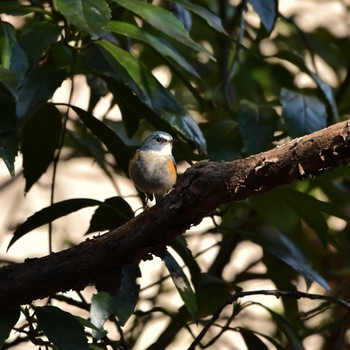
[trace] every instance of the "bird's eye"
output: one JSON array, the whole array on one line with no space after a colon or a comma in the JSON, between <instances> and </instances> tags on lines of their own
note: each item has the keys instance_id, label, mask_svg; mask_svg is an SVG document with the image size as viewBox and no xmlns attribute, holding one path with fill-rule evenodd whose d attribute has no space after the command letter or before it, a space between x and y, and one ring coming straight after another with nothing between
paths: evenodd
<instances>
[{"instance_id":1,"label":"bird's eye","mask_svg":"<svg viewBox=\"0 0 350 350\"><path fill-rule=\"evenodd\" d=\"M159 137L157 137L156 140L159 144L161 142L161 138Z\"/></svg>"}]
</instances>

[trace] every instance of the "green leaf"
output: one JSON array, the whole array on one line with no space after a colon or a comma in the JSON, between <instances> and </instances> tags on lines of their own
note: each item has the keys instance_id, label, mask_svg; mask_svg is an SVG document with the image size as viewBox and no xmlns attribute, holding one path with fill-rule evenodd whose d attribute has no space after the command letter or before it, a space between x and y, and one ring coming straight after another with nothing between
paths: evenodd
<instances>
[{"instance_id":1,"label":"green leaf","mask_svg":"<svg viewBox=\"0 0 350 350\"><path fill-rule=\"evenodd\" d=\"M92 324L96 326L100 331L93 333L94 339L100 339L105 333L103 326L106 320L112 315L117 315L120 325L123 326L129 318L133 312L138 299L140 287L137 283L137 279L141 276L139 267L135 265L124 265L122 271L122 275L119 287L114 295L108 293L103 291L98 293L93 296L91 305L90 314Z\"/></svg>"},{"instance_id":2,"label":"green leaf","mask_svg":"<svg viewBox=\"0 0 350 350\"><path fill-rule=\"evenodd\" d=\"M103 205L99 206L96 210L91 219L89 228L85 234L98 231L104 231L113 229L123 224L129 220L134 217L134 213L131 207L125 200L120 197L112 197L105 200Z\"/></svg>"},{"instance_id":3,"label":"green leaf","mask_svg":"<svg viewBox=\"0 0 350 350\"><path fill-rule=\"evenodd\" d=\"M181 54L170 44L146 31L143 29L129 23L123 22L111 21L108 26L107 31L119 34L139 40L146 43L151 46L156 50L162 55L170 58L181 67L194 76L199 79L199 75L195 70Z\"/></svg>"},{"instance_id":4,"label":"green leaf","mask_svg":"<svg viewBox=\"0 0 350 350\"><path fill-rule=\"evenodd\" d=\"M0 21L0 55L2 67L7 69L10 67L10 63L12 52L13 47L16 41L15 33L15 29L11 24L6 22ZM0 72L0 78L2 74Z\"/></svg>"},{"instance_id":5,"label":"green leaf","mask_svg":"<svg viewBox=\"0 0 350 350\"><path fill-rule=\"evenodd\" d=\"M20 131L28 118L34 113L50 98L51 98L55 91L61 84L66 77L66 71L49 66L45 66L29 73L24 79L18 93L18 102L16 108L16 112L18 119L18 127Z\"/></svg>"},{"instance_id":6,"label":"green leaf","mask_svg":"<svg viewBox=\"0 0 350 350\"><path fill-rule=\"evenodd\" d=\"M54 3L57 8L67 19L70 22L81 30L89 32L93 40L100 38L105 33L105 29L111 16L111 12L109 7L104 0L78 0L74 1L68 0L54 0Z\"/></svg>"},{"instance_id":7,"label":"green leaf","mask_svg":"<svg viewBox=\"0 0 350 350\"><path fill-rule=\"evenodd\" d=\"M88 350L89 348L88 342L83 327L75 317L69 313L62 310L57 307L51 306L45 306L43 307L36 307L35 311L37 318L39 327L43 330L49 341L53 343L57 348L67 350Z\"/></svg>"},{"instance_id":8,"label":"green leaf","mask_svg":"<svg viewBox=\"0 0 350 350\"><path fill-rule=\"evenodd\" d=\"M206 153L206 143L201 131L195 121L182 105L178 103L172 94L159 83L149 71L141 62L126 51L111 43L104 41L99 41L98 44L102 47L122 66L132 79L132 82L126 81L130 89L135 88L134 84L138 85L135 92L137 95L148 108L154 112L164 121L177 131L184 137L194 143L201 152Z\"/></svg>"},{"instance_id":9,"label":"green leaf","mask_svg":"<svg viewBox=\"0 0 350 350\"><path fill-rule=\"evenodd\" d=\"M239 120L239 127L240 131L246 151L250 154L254 154L268 149L272 147L273 137L277 120L277 113L272 107L266 106L259 106L243 99L240 104L240 108L238 116Z\"/></svg>"},{"instance_id":10,"label":"green leaf","mask_svg":"<svg viewBox=\"0 0 350 350\"><path fill-rule=\"evenodd\" d=\"M261 350L268 350L268 348L260 338L252 331L247 329L241 328L239 330L245 342L248 349Z\"/></svg>"},{"instance_id":11,"label":"green leaf","mask_svg":"<svg viewBox=\"0 0 350 350\"><path fill-rule=\"evenodd\" d=\"M225 35L225 36L229 37L229 35L226 31L222 25L221 19L215 14L209 11L204 7L186 0L170 0L171 2L175 2L182 5L185 8L190 11L194 13L206 21L208 25L215 29L218 32Z\"/></svg>"},{"instance_id":12,"label":"green leaf","mask_svg":"<svg viewBox=\"0 0 350 350\"><path fill-rule=\"evenodd\" d=\"M46 11L45 10L39 7L33 6L29 6L21 5L20 3L10 2L2 2L4 1L0 2L0 13L5 13L9 15L16 16L21 16L34 12L40 13L44 13Z\"/></svg>"},{"instance_id":13,"label":"green leaf","mask_svg":"<svg viewBox=\"0 0 350 350\"><path fill-rule=\"evenodd\" d=\"M19 307L15 309L4 309L3 307L0 313L0 347L8 337L9 336L11 331L17 322L19 318L20 314L20 311Z\"/></svg>"},{"instance_id":14,"label":"green leaf","mask_svg":"<svg viewBox=\"0 0 350 350\"><path fill-rule=\"evenodd\" d=\"M20 45L25 52L29 61L30 67L35 67L45 51L48 47L54 44L57 40L61 32L62 27L52 23L48 22L37 22L35 21L26 26L24 31L20 37L18 41Z\"/></svg>"},{"instance_id":15,"label":"green leaf","mask_svg":"<svg viewBox=\"0 0 350 350\"><path fill-rule=\"evenodd\" d=\"M17 75L13 73L7 69L0 66L0 83L12 96L14 101L18 100L17 99L17 92L19 84L18 80Z\"/></svg>"},{"instance_id":16,"label":"green leaf","mask_svg":"<svg viewBox=\"0 0 350 350\"><path fill-rule=\"evenodd\" d=\"M198 308L197 304L196 295L193 290L190 283L187 278L181 267L173 257L168 251L166 251L163 258L166 266L177 289L181 298L185 305L187 310L192 317L195 322L198 318Z\"/></svg>"},{"instance_id":17,"label":"green leaf","mask_svg":"<svg viewBox=\"0 0 350 350\"><path fill-rule=\"evenodd\" d=\"M80 198L75 198L55 203L50 206L43 209L35 213L31 216L22 224L16 229L10 242L7 249L9 249L16 241L27 233L45 224L47 224L61 217L86 207L101 205L103 203L95 199Z\"/></svg>"},{"instance_id":18,"label":"green leaf","mask_svg":"<svg viewBox=\"0 0 350 350\"><path fill-rule=\"evenodd\" d=\"M148 3L137 0L113 0L118 4L123 7L136 14L142 18L153 27L166 34L172 38L180 42L180 43L198 51L204 53L209 57L213 59L213 57L210 52L209 52L200 45L191 39L188 33L182 23L170 12L158 6L153 5Z\"/></svg>"},{"instance_id":19,"label":"green leaf","mask_svg":"<svg viewBox=\"0 0 350 350\"><path fill-rule=\"evenodd\" d=\"M55 106L51 104L45 104L25 123L20 137L21 145L21 150L23 154L23 159L24 177L26 181L25 192L28 192L32 186L41 176L47 169L54 157L55 152L59 145L59 141L63 130L62 118L61 114Z\"/></svg>"},{"instance_id":20,"label":"green leaf","mask_svg":"<svg viewBox=\"0 0 350 350\"><path fill-rule=\"evenodd\" d=\"M119 137L111 128L91 114L78 107L74 106L70 106L77 114L86 126L89 129L102 141L110 153L114 156L115 160L121 167L125 173L128 173L128 165L130 157L130 153L129 150L124 143Z\"/></svg>"},{"instance_id":21,"label":"green leaf","mask_svg":"<svg viewBox=\"0 0 350 350\"><path fill-rule=\"evenodd\" d=\"M315 97L301 94L285 89L281 89L281 100L282 108L288 134L292 137L299 137L308 134L326 127L327 125L327 115L325 106L320 100Z\"/></svg>"},{"instance_id":22,"label":"green leaf","mask_svg":"<svg viewBox=\"0 0 350 350\"><path fill-rule=\"evenodd\" d=\"M262 24L268 33L271 33L274 27L275 22L277 17L278 9L278 4L276 0L248 0L248 1L253 7L255 11L259 16Z\"/></svg>"}]
</instances>

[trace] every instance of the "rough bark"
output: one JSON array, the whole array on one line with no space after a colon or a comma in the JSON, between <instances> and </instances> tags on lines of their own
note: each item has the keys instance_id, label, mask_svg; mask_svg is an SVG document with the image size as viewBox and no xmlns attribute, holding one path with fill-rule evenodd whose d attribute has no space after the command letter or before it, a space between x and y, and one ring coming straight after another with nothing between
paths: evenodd
<instances>
[{"instance_id":1,"label":"rough bark","mask_svg":"<svg viewBox=\"0 0 350 350\"><path fill-rule=\"evenodd\" d=\"M147 210L122 226L94 239L89 239L75 247L37 259L28 259L23 263L1 267L0 272L0 307L30 303L34 300L72 289L80 290L89 284L99 285L104 288L119 275L123 265L137 262L148 254L159 254L172 239L190 227L199 223L203 217L222 204L260 194L268 190L308 176L321 174L326 170L350 161L350 123L346 121L290 142L271 150L243 159L225 163L217 163L209 161L200 162L185 172L175 189L157 205Z\"/></svg>"}]
</instances>

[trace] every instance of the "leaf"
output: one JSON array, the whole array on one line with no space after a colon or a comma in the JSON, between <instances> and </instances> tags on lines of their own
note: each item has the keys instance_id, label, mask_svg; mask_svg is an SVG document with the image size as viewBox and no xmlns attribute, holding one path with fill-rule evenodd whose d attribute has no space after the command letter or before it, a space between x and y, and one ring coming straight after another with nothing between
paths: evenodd
<instances>
[{"instance_id":1,"label":"leaf","mask_svg":"<svg viewBox=\"0 0 350 350\"><path fill-rule=\"evenodd\" d=\"M240 134L241 134L246 151L250 154L254 154L271 148L277 119L277 113L272 107L266 106L259 106L243 99L240 104L240 109L238 114Z\"/></svg>"},{"instance_id":2,"label":"leaf","mask_svg":"<svg viewBox=\"0 0 350 350\"><path fill-rule=\"evenodd\" d=\"M18 101L16 109L16 113L18 118L18 128L20 131L28 118L34 113L50 98L66 77L66 72L63 70L48 66L46 66L30 72L24 79L18 93Z\"/></svg>"},{"instance_id":3,"label":"leaf","mask_svg":"<svg viewBox=\"0 0 350 350\"><path fill-rule=\"evenodd\" d=\"M105 29L111 16L111 12L107 3L103 0L77 0L72 2L71 0L54 0L54 3L57 8L68 20L70 22L81 30L89 32L93 40L100 38L105 33Z\"/></svg>"},{"instance_id":4,"label":"leaf","mask_svg":"<svg viewBox=\"0 0 350 350\"><path fill-rule=\"evenodd\" d=\"M189 269L191 275L191 279L193 284L195 288L196 289L200 287L201 279L201 271L199 266L192 254L192 253L188 247L187 243L184 237L182 236L178 236L172 241L171 246L181 258Z\"/></svg>"},{"instance_id":5,"label":"leaf","mask_svg":"<svg viewBox=\"0 0 350 350\"><path fill-rule=\"evenodd\" d=\"M156 50L162 55L170 58L181 67L194 76L198 79L200 78L197 72L179 52L169 43L155 36L141 28L140 28L129 23L123 22L111 21L108 26L107 31L127 36L141 41L146 43L151 46Z\"/></svg>"},{"instance_id":6,"label":"leaf","mask_svg":"<svg viewBox=\"0 0 350 350\"><path fill-rule=\"evenodd\" d=\"M97 208L91 219L89 228L85 234L98 231L104 231L113 229L121 225L129 220L134 217L134 213L131 207L125 200L120 197L112 197L105 200L102 205Z\"/></svg>"},{"instance_id":7,"label":"leaf","mask_svg":"<svg viewBox=\"0 0 350 350\"><path fill-rule=\"evenodd\" d=\"M56 42L62 30L61 26L48 22L38 22L34 21L29 24L25 29L18 41L22 49L25 51L31 67L35 67L42 56L45 50Z\"/></svg>"},{"instance_id":8,"label":"leaf","mask_svg":"<svg viewBox=\"0 0 350 350\"><path fill-rule=\"evenodd\" d=\"M192 317L193 321L197 321L198 317L198 310L196 296L186 276L181 267L173 257L168 251L166 251L163 259L167 268L176 287L179 293L179 294L185 305L187 310Z\"/></svg>"},{"instance_id":9,"label":"leaf","mask_svg":"<svg viewBox=\"0 0 350 350\"><path fill-rule=\"evenodd\" d=\"M19 307L15 309L6 309L2 308L0 315L0 347L4 342L9 336L11 331L17 322L20 316L20 309Z\"/></svg>"},{"instance_id":10,"label":"leaf","mask_svg":"<svg viewBox=\"0 0 350 350\"><path fill-rule=\"evenodd\" d=\"M122 275L119 287L114 295L109 294L109 293L102 291L93 296L90 311L90 316L92 324L97 327L99 331L93 333L94 339L100 339L105 333L103 326L106 320L112 315L117 315L120 325L123 327L133 312L138 299L140 287L137 283L137 278L141 276L139 267L135 265L124 265L122 271Z\"/></svg>"},{"instance_id":11,"label":"leaf","mask_svg":"<svg viewBox=\"0 0 350 350\"><path fill-rule=\"evenodd\" d=\"M182 23L174 16L168 11L158 6L153 5L139 0L114 0L116 3L132 12L133 12L142 18L153 27L166 34L172 38L180 42L180 43L200 52L204 53L212 59L214 59L211 53L203 47L191 39L188 33Z\"/></svg>"},{"instance_id":12,"label":"leaf","mask_svg":"<svg viewBox=\"0 0 350 350\"><path fill-rule=\"evenodd\" d=\"M14 162L15 164L15 159L18 153L18 143L17 132L15 131L11 131L0 134L0 158L2 158L5 163L6 166L9 171L11 176L14 177L15 173Z\"/></svg>"},{"instance_id":13,"label":"leaf","mask_svg":"<svg viewBox=\"0 0 350 350\"><path fill-rule=\"evenodd\" d=\"M276 0L248 0L248 1L253 7L255 11L259 16L262 24L268 33L271 33L274 27L277 16L278 10L278 5Z\"/></svg>"},{"instance_id":14,"label":"leaf","mask_svg":"<svg viewBox=\"0 0 350 350\"><path fill-rule=\"evenodd\" d=\"M259 245L267 252L276 257L302 275L308 281L316 282L327 291L330 292L331 288L325 279L316 271L311 267L303 254L293 242L285 235L282 232L272 233L259 232L258 235L252 232L242 230L238 232L244 237Z\"/></svg>"},{"instance_id":15,"label":"leaf","mask_svg":"<svg viewBox=\"0 0 350 350\"><path fill-rule=\"evenodd\" d=\"M14 101L18 100L17 99L17 91L19 83L18 80L17 75L13 73L9 70L5 68L1 67L0 68L0 83L12 96Z\"/></svg>"},{"instance_id":16,"label":"leaf","mask_svg":"<svg viewBox=\"0 0 350 350\"><path fill-rule=\"evenodd\" d=\"M13 47L16 41L15 32L15 28L9 23L2 21L0 21L0 53L2 68L8 69L10 67L10 63L12 52ZM0 72L0 78L2 74ZM1 14L1 9L0 12Z\"/></svg>"},{"instance_id":17,"label":"leaf","mask_svg":"<svg viewBox=\"0 0 350 350\"><path fill-rule=\"evenodd\" d=\"M74 106L70 106L77 114L86 126L89 129L102 141L110 153L114 156L115 160L121 167L125 173L128 173L128 165L130 157L130 153L129 150L124 143L119 137L111 128L91 114L78 107Z\"/></svg>"},{"instance_id":18,"label":"leaf","mask_svg":"<svg viewBox=\"0 0 350 350\"><path fill-rule=\"evenodd\" d=\"M43 330L49 341L53 343L57 348L67 350L89 350L88 342L83 327L76 318L69 313L62 310L57 307L51 306L35 307L35 313L37 317L39 327Z\"/></svg>"},{"instance_id":19,"label":"leaf","mask_svg":"<svg viewBox=\"0 0 350 350\"><path fill-rule=\"evenodd\" d=\"M51 104L45 104L25 123L20 137L21 145L21 150L23 154L23 159L24 177L26 181L25 192L28 192L32 186L41 176L47 169L54 157L55 152L59 145L59 141L63 130L62 118L61 114L55 106Z\"/></svg>"},{"instance_id":20,"label":"leaf","mask_svg":"<svg viewBox=\"0 0 350 350\"><path fill-rule=\"evenodd\" d=\"M315 97L303 95L286 89L281 89L281 100L283 115L285 119L287 131L291 137L299 137L308 134L326 127L327 125L327 115L325 107L323 103Z\"/></svg>"},{"instance_id":21,"label":"leaf","mask_svg":"<svg viewBox=\"0 0 350 350\"><path fill-rule=\"evenodd\" d=\"M338 121L339 117L338 112L337 102L336 101L331 87L319 78L317 74L310 69L308 67L303 57L298 53L293 51L287 50L283 50L272 56L280 59L285 60L293 64L299 68L303 72L309 75L315 82L317 86L324 98L330 110L335 121Z\"/></svg>"},{"instance_id":22,"label":"leaf","mask_svg":"<svg viewBox=\"0 0 350 350\"><path fill-rule=\"evenodd\" d=\"M177 102L173 95L158 82L145 66L142 65L140 61L127 52L121 49L117 46L105 41L99 41L98 44L102 47L122 66L132 79L132 82L126 81L130 89L135 88L134 84L136 83L137 87L135 92L145 105L173 128L190 141L194 143L201 152L206 153L206 143L201 131L195 121L182 105Z\"/></svg>"},{"instance_id":23,"label":"leaf","mask_svg":"<svg viewBox=\"0 0 350 350\"><path fill-rule=\"evenodd\" d=\"M20 238L29 232L45 224L47 224L61 217L86 207L101 205L103 203L95 199L80 198L74 198L55 203L35 213L31 216L23 223L16 229L10 242L9 243L7 250Z\"/></svg>"},{"instance_id":24,"label":"leaf","mask_svg":"<svg viewBox=\"0 0 350 350\"><path fill-rule=\"evenodd\" d=\"M208 25L215 29L218 32L225 35L225 36L229 37L229 35L226 31L222 25L221 19L215 14L209 11L204 7L186 0L170 0L171 2L175 2L182 5L185 8L190 11L194 13L206 21Z\"/></svg>"},{"instance_id":25,"label":"leaf","mask_svg":"<svg viewBox=\"0 0 350 350\"><path fill-rule=\"evenodd\" d=\"M247 329L241 328L239 330L245 342L248 349L261 350L268 350L268 348L260 338L252 331Z\"/></svg>"},{"instance_id":26,"label":"leaf","mask_svg":"<svg viewBox=\"0 0 350 350\"><path fill-rule=\"evenodd\" d=\"M21 16L34 12L40 13L44 13L46 11L45 10L39 7L22 5L20 3L10 2L2 2L4 1L0 2L0 13L5 13L9 15L16 16Z\"/></svg>"}]
</instances>

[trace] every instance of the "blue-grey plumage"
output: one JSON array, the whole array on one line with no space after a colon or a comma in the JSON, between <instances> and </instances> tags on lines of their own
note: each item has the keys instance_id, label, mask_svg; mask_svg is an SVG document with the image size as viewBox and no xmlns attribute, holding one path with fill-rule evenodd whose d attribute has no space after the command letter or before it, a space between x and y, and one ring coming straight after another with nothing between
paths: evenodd
<instances>
[{"instance_id":1,"label":"blue-grey plumage","mask_svg":"<svg viewBox=\"0 0 350 350\"><path fill-rule=\"evenodd\" d=\"M135 185L139 190L146 193L149 197L153 194L156 198L157 201L162 198L165 194L169 192L176 182L177 175L176 168L176 164L172 152L172 146L174 141L171 135L165 132L159 131L154 132L148 137L146 139L130 161L129 170L129 174Z\"/></svg>"}]
</instances>

